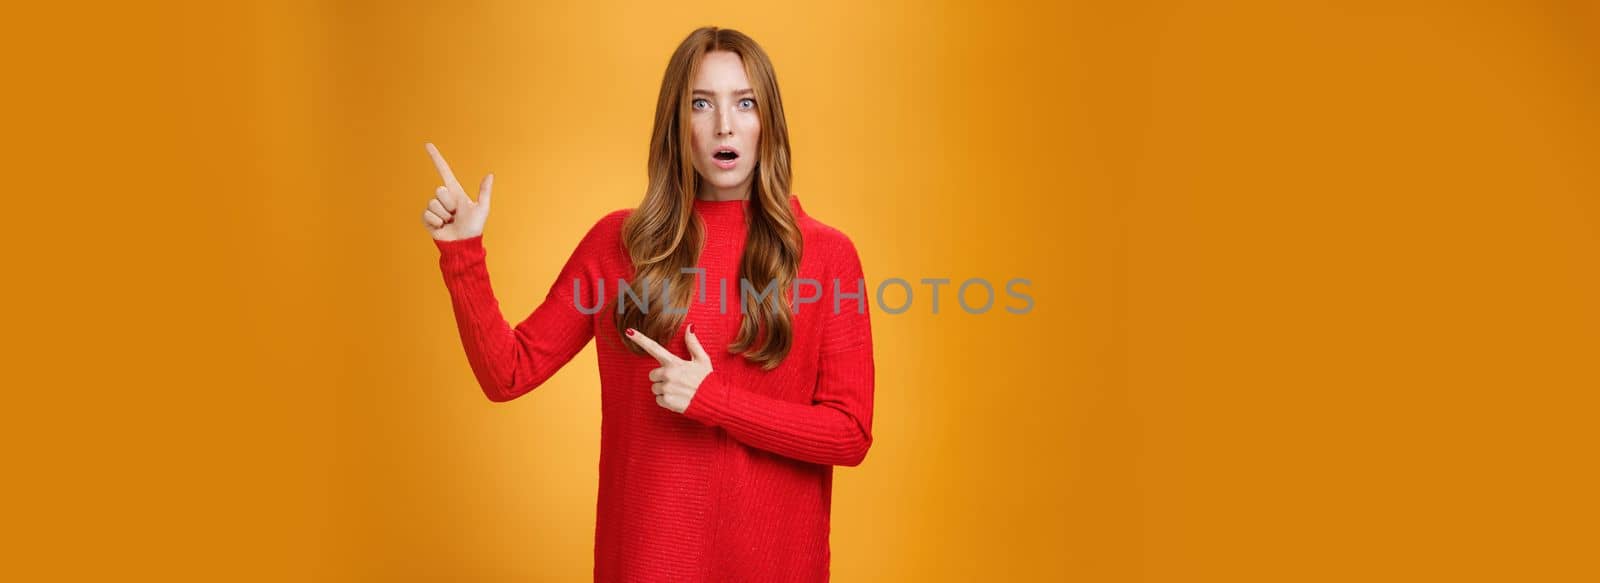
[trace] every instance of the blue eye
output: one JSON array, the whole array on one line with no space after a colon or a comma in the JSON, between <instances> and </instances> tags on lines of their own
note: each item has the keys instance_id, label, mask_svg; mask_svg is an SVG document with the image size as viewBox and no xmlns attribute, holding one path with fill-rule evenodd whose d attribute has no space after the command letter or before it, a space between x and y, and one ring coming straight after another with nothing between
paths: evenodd
<instances>
[{"instance_id":1,"label":"blue eye","mask_svg":"<svg viewBox=\"0 0 1600 583\"><path fill-rule=\"evenodd\" d=\"M750 98L746 98L739 101L740 106L747 109L755 107L755 101Z\"/></svg>"},{"instance_id":2,"label":"blue eye","mask_svg":"<svg viewBox=\"0 0 1600 583\"><path fill-rule=\"evenodd\" d=\"M701 98L695 98L692 102L692 107L695 109L703 109L702 104L706 107L710 105L708 100Z\"/></svg>"}]
</instances>

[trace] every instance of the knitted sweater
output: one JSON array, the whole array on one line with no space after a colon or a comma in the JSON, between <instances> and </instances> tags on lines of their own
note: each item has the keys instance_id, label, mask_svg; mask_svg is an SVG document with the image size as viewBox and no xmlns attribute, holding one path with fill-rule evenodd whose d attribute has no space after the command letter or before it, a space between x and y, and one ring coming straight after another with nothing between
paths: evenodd
<instances>
[{"instance_id":1,"label":"knitted sweater","mask_svg":"<svg viewBox=\"0 0 1600 583\"><path fill-rule=\"evenodd\" d=\"M630 282L635 271L621 242L621 226L631 209L616 210L601 218L581 240L540 305L514 327L505 320L490 285L481 237L439 242L440 264L470 367L488 399L507 402L538 387L595 338L597 346L602 409L594 573L595 581L827 581L829 574L829 520L833 465L859 465L871 445L874 371L867 288L855 246L847 236L805 214L796 196L789 197L804 240L798 277L816 281L788 291L815 302L795 305L792 351L770 372L726 349L736 336L741 318L739 269L746 233L746 201L695 201L694 213L706 227L706 242L697 266L705 270L686 315L714 364L682 415L656 404L647 371L660 366L651 356L629 353L614 326L619 278ZM670 338L653 338L679 357L689 359L682 325Z\"/></svg>"}]
</instances>

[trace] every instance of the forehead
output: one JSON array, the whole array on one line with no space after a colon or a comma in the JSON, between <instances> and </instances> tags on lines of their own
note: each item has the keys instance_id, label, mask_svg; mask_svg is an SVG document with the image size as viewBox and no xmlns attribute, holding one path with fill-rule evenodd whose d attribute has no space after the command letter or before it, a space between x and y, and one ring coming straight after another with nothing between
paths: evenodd
<instances>
[{"instance_id":1,"label":"forehead","mask_svg":"<svg viewBox=\"0 0 1600 583\"><path fill-rule=\"evenodd\" d=\"M705 54L699 64L693 82L693 88L716 91L732 91L749 88L749 82L743 66L742 59L735 53L727 51L714 51Z\"/></svg>"}]
</instances>

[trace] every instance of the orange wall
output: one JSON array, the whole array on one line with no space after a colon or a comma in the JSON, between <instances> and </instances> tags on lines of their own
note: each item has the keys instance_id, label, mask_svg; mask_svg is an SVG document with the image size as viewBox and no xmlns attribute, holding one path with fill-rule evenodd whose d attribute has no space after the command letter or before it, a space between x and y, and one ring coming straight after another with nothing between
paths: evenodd
<instances>
[{"instance_id":1,"label":"orange wall","mask_svg":"<svg viewBox=\"0 0 1600 583\"><path fill-rule=\"evenodd\" d=\"M965 315L945 288L938 316L922 296L906 315L874 314L878 369L874 447L864 465L836 472L832 571L837 581L1552 581L1596 578L1595 355L1600 347L1600 173L1596 173L1600 10L1588 2L1084 2L1050 8L1009 4L684 3L674 8L508 2L311 2L22 8L7 36L11 275L7 277L6 554L0 578L95 580L580 581L590 573L600 409L592 348L534 393L502 406L482 399L460 350L434 250L417 218L437 181L421 144L436 142L468 185L492 169L498 194L486 241L501 305L518 319L533 308L582 232L602 213L638 203L654 98L669 51L692 27L714 23L751 33L774 58L789 113L798 191L811 213L854 237L870 277L1031 278L1032 313Z\"/></svg>"}]
</instances>

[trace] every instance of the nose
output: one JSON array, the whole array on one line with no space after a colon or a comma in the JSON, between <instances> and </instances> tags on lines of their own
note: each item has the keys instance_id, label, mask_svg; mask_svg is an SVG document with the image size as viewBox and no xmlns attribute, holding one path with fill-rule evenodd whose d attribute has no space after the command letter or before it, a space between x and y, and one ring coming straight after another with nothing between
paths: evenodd
<instances>
[{"instance_id":1,"label":"nose","mask_svg":"<svg viewBox=\"0 0 1600 583\"><path fill-rule=\"evenodd\" d=\"M733 131L730 114L724 109L720 109L717 114L716 125L716 135L719 137L731 136Z\"/></svg>"}]
</instances>

